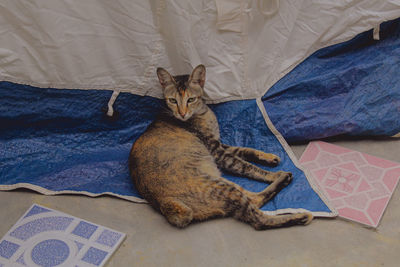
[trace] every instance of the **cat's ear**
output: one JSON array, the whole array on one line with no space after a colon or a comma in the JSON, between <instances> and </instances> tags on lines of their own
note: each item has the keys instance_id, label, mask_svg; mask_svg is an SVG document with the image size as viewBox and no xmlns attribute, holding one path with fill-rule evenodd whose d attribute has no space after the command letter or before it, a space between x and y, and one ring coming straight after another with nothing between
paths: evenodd
<instances>
[{"instance_id":1,"label":"cat's ear","mask_svg":"<svg viewBox=\"0 0 400 267\"><path fill-rule=\"evenodd\" d=\"M195 68L190 76L189 80L189 84L191 83L200 85L202 89L203 87L204 89L205 80L206 70L205 66L201 64L202 65L199 65Z\"/></svg>"},{"instance_id":2,"label":"cat's ear","mask_svg":"<svg viewBox=\"0 0 400 267\"><path fill-rule=\"evenodd\" d=\"M157 75L160 83L164 90L168 85L174 84L175 82L173 78L169 73L169 72L162 68L157 68Z\"/></svg>"}]
</instances>

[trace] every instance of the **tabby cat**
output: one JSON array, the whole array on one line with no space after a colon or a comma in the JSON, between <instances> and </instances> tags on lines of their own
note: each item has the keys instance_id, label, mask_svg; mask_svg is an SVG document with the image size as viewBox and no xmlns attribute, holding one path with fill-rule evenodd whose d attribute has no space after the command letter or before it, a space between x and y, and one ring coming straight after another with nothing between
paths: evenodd
<instances>
[{"instance_id":1,"label":"tabby cat","mask_svg":"<svg viewBox=\"0 0 400 267\"><path fill-rule=\"evenodd\" d=\"M171 76L164 68L157 68L157 74L162 87L166 102L166 107L159 116L137 140L132 147L130 155L130 172L137 189L140 193L152 206L163 214L171 225L183 228L193 221L202 221L210 218L231 216L241 221L248 223L258 230L294 225L298 224L303 225L310 223L313 217L310 213L302 213L271 216L265 214L259 208L276 195L279 191L290 183L292 179L292 173L282 171L270 172L257 167L247 161L273 166L278 165L280 160L278 156L249 148L235 147L224 144L220 142L219 127L215 115L202 99L206 70L203 65L198 65L190 75ZM264 190L257 193L248 191L222 177L219 168L235 175L247 177L271 184Z\"/></svg>"}]
</instances>

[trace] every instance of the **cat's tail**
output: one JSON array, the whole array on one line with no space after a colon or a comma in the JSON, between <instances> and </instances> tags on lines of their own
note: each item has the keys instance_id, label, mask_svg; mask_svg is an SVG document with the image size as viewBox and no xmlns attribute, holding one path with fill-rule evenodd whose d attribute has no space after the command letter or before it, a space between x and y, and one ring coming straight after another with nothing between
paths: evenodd
<instances>
[{"instance_id":1,"label":"cat's tail","mask_svg":"<svg viewBox=\"0 0 400 267\"><path fill-rule=\"evenodd\" d=\"M256 206L250 202L246 203L243 208L238 210L234 212L233 217L239 220L247 223L254 227L257 230L263 230L282 227L286 227L296 225L308 225L312 220L314 216L310 213L300 213L280 215L268 215L264 213Z\"/></svg>"}]
</instances>

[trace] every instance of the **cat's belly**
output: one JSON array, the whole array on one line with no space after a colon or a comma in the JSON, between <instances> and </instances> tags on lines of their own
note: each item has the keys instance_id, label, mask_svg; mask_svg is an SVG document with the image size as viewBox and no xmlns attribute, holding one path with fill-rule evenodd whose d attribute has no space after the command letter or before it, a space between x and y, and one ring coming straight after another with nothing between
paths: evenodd
<instances>
[{"instance_id":1,"label":"cat's belly","mask_svg":"<svg viewBox=\"0 0 400 267\"><path fill-rule=\"evenodd\" d=\"M167 196L176 196L196 188L199 181L215 177L220 177L220 173L211 155L200 139L192 133L180 128L159 128L155 127L140 137L133 146L130 158L131 175L136 185L138 191L149 201L161 198Z\"/></svg>"}]
</instances>

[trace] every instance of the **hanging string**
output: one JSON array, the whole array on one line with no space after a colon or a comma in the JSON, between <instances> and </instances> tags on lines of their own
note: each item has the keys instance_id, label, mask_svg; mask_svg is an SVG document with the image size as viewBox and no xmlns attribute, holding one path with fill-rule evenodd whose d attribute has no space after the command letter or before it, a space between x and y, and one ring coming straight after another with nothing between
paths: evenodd
<instances>
[{"instance_id":1,"label":"hanging string","mask_svg":"<svg viewBox=\"0 0 400 267\"><path fill-rule=\"evenodd\" d=\"M118 91L113 91L113 93L108 103L108 107L107 116L112 117L114 113L113 105L120 92Z\"/></svg>"}]
</instances>

